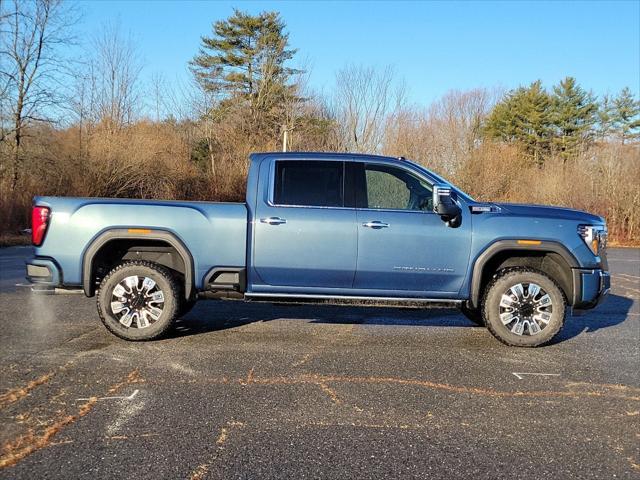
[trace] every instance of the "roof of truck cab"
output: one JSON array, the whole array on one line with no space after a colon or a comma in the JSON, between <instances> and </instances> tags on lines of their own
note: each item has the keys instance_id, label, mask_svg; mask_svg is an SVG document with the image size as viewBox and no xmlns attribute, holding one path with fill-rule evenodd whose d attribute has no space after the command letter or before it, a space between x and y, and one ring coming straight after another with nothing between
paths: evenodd
<instances>
[{"instance_id":1,"label":"roof of truck cab","mask_svg":"<svg viewBox=\"0 0 640 480\"><path fill-rule=\"evenodd\" d=\"M340 160L349 158L372 159L388 161L403 161L404 157L394 157L371 154L330 152L262 152L250 154L250 158L252 161L266 158L274 158L283 159L287 158L303 160L307 159Z\"/></svg>"}]
</instances>

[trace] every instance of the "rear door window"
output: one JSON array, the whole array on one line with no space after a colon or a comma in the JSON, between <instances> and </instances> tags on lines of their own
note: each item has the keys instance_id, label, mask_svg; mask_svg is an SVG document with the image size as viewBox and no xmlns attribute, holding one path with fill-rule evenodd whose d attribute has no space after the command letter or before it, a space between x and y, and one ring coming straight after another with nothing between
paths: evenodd
<instances>
[{"instance_id":1,"label":"rear door window","mask_svg":"<svg viewBox=\"0 0 640 480\"><path fill-rule=\"evenodd\" d=\"M276 162L275 173L274 200L275 205L294 206L340 207L344 206L344 162L334 161L308 161L280 160Z\"/></svg>"}]
</instances>

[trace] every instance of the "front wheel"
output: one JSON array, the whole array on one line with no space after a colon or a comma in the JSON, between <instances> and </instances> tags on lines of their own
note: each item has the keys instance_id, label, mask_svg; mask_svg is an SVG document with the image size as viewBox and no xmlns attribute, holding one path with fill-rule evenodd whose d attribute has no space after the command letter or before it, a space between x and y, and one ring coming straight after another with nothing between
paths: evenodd
<instances>
[{"instance_id":1,"label":"front wheel","mask_svg":"<svg viewBox=\"0 0 640 480\"><path fill-rule=\"evenodd\" d=\"M121 338L132 341L149 340L162 336L170 327L180 307L180 287L169 270L161 265L146 261L129 261L119 265L109 272L101 282L97 296L97 307L100 318L109 331Z\"/></svg>"},{"instance_id":2,"label":"front wheel","mask_svg":"<svg viewBox=\"0 0 640 480\"><path fill-rule=\"evenodd\" d=\"M565 319L567 302L563 292L553 279L541 272L527 268L515 268L499 272L486 289L483 301L483 318L490 332L501 342L511 346L534 347L549 342L561 330Z\"/></svg>"}]
</instances>

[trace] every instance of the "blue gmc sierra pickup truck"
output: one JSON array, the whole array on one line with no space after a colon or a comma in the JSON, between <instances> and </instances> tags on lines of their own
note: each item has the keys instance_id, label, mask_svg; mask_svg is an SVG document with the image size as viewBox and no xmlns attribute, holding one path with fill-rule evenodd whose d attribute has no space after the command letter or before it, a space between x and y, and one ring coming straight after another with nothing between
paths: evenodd
<instances>
[{"instance_id":1,"label":"blue gmc sierra pickup truck","mask_svg":"<svg viewBox=\"0 0 640 480\"><path fill-rule=\"evenodd\" d=\"M27 262L27 279L42 289L83 289L87 296L96 296L98 313L105 326L115 335L128 340L150 340L163 335L179 317L190 310L198 297L243 298L249 301L371 303L410 305L433 302L455 306L474 322L486 326L495 337L507 345L532 347L548 342L561 330L569 308L586 309L594 307L609 291L610 279L606 258L607 229L603 217L565 208L478 202L424 167L404 159L354 154L304 153L268 153L251 155L245 204L117 199L35 197L31 226L36 255Z\"/></svg>"}]
</instances>

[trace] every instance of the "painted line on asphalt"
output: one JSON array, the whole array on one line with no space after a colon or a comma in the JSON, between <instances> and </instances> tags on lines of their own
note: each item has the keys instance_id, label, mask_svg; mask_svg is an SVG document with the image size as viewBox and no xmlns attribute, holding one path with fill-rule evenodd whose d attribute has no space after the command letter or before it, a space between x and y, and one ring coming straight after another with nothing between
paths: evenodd
<instances>
[{"instance_id":1,"label":"painted line on asphalt","mask_svg":"<svg viewBox=\"0 0 640 480\"><path fill-rule=\"evenodd\" d=\"M522 380L524 375L535 376L560 376L560 374L550 373L545 373L525 372L513 372L511 373L519 379Z\"/></svg>"},{"instance_id":2,"label":"painted line on asphalt","mask_svg":"<svg viewBox=\"0 0 640 480\"><path fill-rule=\"evenodd\" d=\"M589 315L590 317L613 316L611 315L632 316L636 316L640 315L640 313L636 312L630 312L626 313L622 312L600 311L593 311L589 310L588 313L582 313L582 312L578 315L573 315L580 317L584 315Z\"/></svg>"},{"instance_id":3,"label":"painted line on asphalt","mask_svg":"<svg viewBox=\"0 0 640 480\"><path fill-rule=\"evenodd\" d=\"M628 287L625 287L620 285L616 285L615 288L623 291L622 293L628 294L629 292L631 295L636 294L640 294L640 290ZM633 300L635 298L633 297L626 297Z\"/></svg>"},{"instance_id":4,"label":"painted line on asphalt","mask_svg":"<svg viewBox=\"0 0 640 480\"><path fill-rule=\"evenodd\" d=\"M100 397L99 396L98 401L105 400L133 400L139 392L137 388L131 395L127 396L114 396ZM79 398L75 400L77 401L86 401L93 397L88 397L90 398Z\"/></svg>"},{"instance_id":5,"label":"painted line on asphalt","mask_svg":"<svg viewBox=\"0 0 640 480\"><path fill-rule=\"evenodd\" d=\"M640 280L640 276L637 276L628 274L624 274L620 273L621 274L612 274L613 277L617 277L628 280Z\"/></svg>"}]
</instances>

